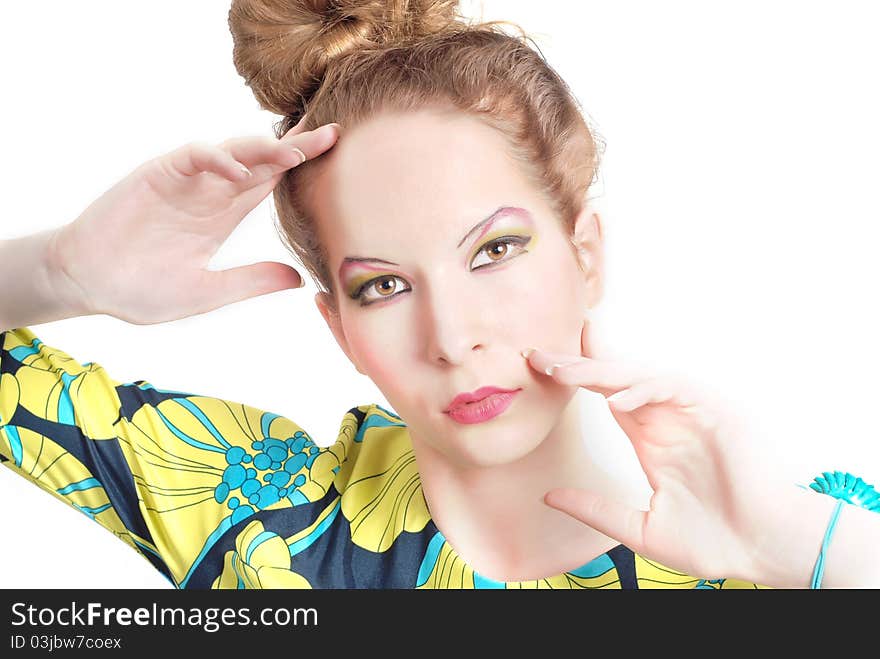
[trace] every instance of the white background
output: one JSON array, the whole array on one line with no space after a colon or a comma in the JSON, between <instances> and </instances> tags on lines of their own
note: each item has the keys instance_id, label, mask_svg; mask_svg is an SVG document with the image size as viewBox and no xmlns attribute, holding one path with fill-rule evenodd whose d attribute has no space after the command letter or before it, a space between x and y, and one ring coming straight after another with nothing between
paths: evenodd
<instances>
[{"instance_id":1,"label":"white background","mask_svg":"<svg viewBox=\"0 0 880 659\"><path fill-rule=\"evenodd\" d=\"M782 477L805 485L823 470L848 470L876 484L880 477L874 394L879 360L876 302L880 131L876 69L880 48L868 2L592 2L491 0L483 3L485 17L517 21L535 37L545 55L568 82L607 144L596 203L604 214L607 256L606 296L597 315L600 345L613 354L685 373L720 390L750 423ZM5 3L0 51L3 77L0 239L16 237L71 221L101 193L143 161L193 140L219 141L235 135L270 135L274 115L261 110L232 65L227 2L44 1L40 3ZM140 328L106 316L71 319L31 327L42 340L83 362L96 361L121 382L145 378L156 386L225 398L288 416L306 428L322 446L334 441L343 412L356 404L388 401L347 362L315 309L311 281L306 288L256 298L182 321ZM147 561L96 524L6 469L0 469L0 587L171 587ZM211 263L216 269L271 259L293 263L273 231L271 196L243 221ZM587 440L609 470L628 471L635 455L605 407L583 390Z\"/></svg>"}]
</instances>

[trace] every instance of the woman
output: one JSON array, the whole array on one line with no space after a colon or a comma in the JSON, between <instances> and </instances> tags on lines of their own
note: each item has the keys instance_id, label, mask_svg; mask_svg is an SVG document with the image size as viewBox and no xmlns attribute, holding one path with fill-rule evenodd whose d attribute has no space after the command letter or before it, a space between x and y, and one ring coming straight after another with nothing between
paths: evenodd
<instances>
[{"instance_id":1,"label":"woman","mask_svg":"<svg viewBox=\"0 0 880 659\"><path fill-rule=\"evenodd\" d=\"M230 15L236 64L266 108L283 115L279 141L232 139L220 146L190 145L141 166L69 226L3 246L5 275L44 260L57 294L22 288L3 301L3 327L12 328L87 313L106 313L138 324L168 321L299 284L299 274L273 263L210 275L199 268L250 209L274 189L284 237L319 284L317 306L347 358L380 388L400 416L374 405L350 409L335 445L321 451L294 422L249 407L135 383L117 384L96 364L80 366L24 328L4 333L0 413L6 464L93 517L147 557L177 587L551 587L807 585L814 547L835 502L776 484L720 408L679 383L593 358L586 315L601 297L602 221L584 201L598 161L595 143L560 79L524 44L490 28L466 30L454 20L455 2L430 3L391 15L357 2L348 12L315 15L270 3L235 2ZM579 386L616 399L610 409L633 443L655 493L648 502L604 477L585 455L572 396ZM872 575L870 560L851 568L879 522L853 506L850 533L837 538L832 584L862 583ZM768 495L808 520L795 535L763 505ZM145 280L125 267L133 262L174 276ZM874 495L844 480L849 495Z\"/></svg>"}]
</instances>

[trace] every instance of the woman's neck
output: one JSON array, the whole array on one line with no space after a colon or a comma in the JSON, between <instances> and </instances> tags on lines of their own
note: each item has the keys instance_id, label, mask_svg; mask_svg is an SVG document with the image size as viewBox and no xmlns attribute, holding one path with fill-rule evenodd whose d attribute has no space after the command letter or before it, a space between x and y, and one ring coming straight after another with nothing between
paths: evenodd
<instances>
[{"instance_id":1,"label":"woman's neck","mask_svg":"<svg viewBox=\"0 0 880 659\"><path fill-rule=\"evenodd\" d=\"M416 436L411 437L426 501L433 520L457 554L473 569L483 576L500 581L523 581L549 577L578 567L620 543L543 503L545 492L558 487L576 487L614 496L616 486L589 456L582 433L578 397L574 396L547 437L532 451L516 462L486 467L464 467L455 463Z\"/></svg>"}]
</instances>

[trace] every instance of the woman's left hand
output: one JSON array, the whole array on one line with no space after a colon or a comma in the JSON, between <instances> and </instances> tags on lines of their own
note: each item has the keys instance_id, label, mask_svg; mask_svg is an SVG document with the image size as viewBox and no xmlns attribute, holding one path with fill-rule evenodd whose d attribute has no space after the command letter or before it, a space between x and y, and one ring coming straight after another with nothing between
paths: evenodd
<instances>
[{"instance_id":1,"label":"woman's left hand","mask_svg":"<svg viewBox=\"0 0 880 659\"><path fill-rule=\"evenodd\" d=\"M640 554L669 568L706 579L735 578L751 581L759 563L758 548L766 522L761 511L772 505L780 484L771 481L757 454L757 445L720 401L676 377L654 375L627 364L589 357L586 322L580 356L534 351L526 359L533 368L562 384L579 386L606 396L612 415L633 444L634 450L653 491L648 511L639 510L586 490L567 488L554 489L545 494L545 503L570 515Z\"/></svg>"}]
</instances>

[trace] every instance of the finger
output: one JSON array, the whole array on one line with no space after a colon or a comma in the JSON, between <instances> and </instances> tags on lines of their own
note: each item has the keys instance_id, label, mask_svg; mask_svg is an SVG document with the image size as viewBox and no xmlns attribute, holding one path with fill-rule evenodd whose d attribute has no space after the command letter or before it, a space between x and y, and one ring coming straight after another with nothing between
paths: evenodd
<instances>
[{"instance_id":1,"label":"finger","mask_svg":"<svg viewBox=\"0 0 880 659\"><path fill-rule=\"evenodd\" d=\"M297 134L288 140L274 140L270 138L235 138L217 146L201 142L193 142L172 152L168 158L173 171L182 176L192 176L205 172L212 172L233 182L257 184L279 172L298 165L321 154L335 144L339 134L338 124L327 124L315 130Z\"/></svg>"},{"instance_id":2,"label":"finger","mask_svg":"<svg viewBox=\"0 0 880 659\"><path fill-rule=\"evenodd\" d=\"M544 501L549 506L557 509L579 520L603 534L620 542L637 553L642 553L644 544L644 529L647 519L647 513L620 503L610 498L600 496L586 490L571 488L559 488L551 490L545 494Z\"/></svg>"},{"instance_id":3,"label":"finger","mask_svg":"<svg viewBox=\"0 0 880 659\"><path fill-rule=\"evenodd\" d=\"M609 397L607 401L613 413L635 412L649 404L673 403L678 411L688 416L701 431L714 431L720 426L723 418L722 407L716 402L696 390L692 384L666 378L668 379L654 379L640 382ZM634 416L636 423L644 423L639 417Z\"/></svg>"},{"instance_id":4,"label":"finger","mask_svg":"<svg viewBox=\"0 0 880 659\"><path fill-rule=\"evenodd\" d=\"M239 301L282 290L300 288L304 283L300 274L291 266L276 262L262 262L219 271L209 271L207 288L211 297L212 310Z\"/></svg>"},{"instance_id":5,"label":"finger","mask_svg":"<svg viewBox=\"0 0 880 659\"><path fill-rule=\"evenodd\" d=\"M286 170L296 167L328 150L338 139L339 129L337 124L327 124L314 130L296 134L289 138L291 130L280 141L270 137L260 138L247 137L230 139L223 143L222 147L229 151L234 158L248 166L254 174L253 180L245 182L250 185L258 185Z\"/></svg>"},{"instance_id":6,"label":"finger","mask_svg":"<svg viewBox=\"0 0 880 659\"><path fill-rule=\"evenodd\" d=\"M282 138L281 142L301 150L305 155L308 160L313 159L334 145L340 136L341 128L338 123L329 123L321 126L313 130L296 135L289 139L287 135Z\"/></svg>"},{"instance_id":7,"label":"finger","mask_svg":"<svg viewBox=\"0 0 880 659\"><path fill-rule=\"evenodd\" d=\"M168 161L174 173L183 176L193 176L205 172L212 172L222 177L236 182L250 178L251 174L247 168L229 153L220 147L202 142L192 142L171 152L168 157Z\"/></svg>"},{"instance_id":8,"label":"finger","mask_svg":"<svg viewBox=\"0 0 880 659\"><path fill-rule=\"evenodd\" d=\"M578 357L570 354L546 352L539 350L524 353L530 366L561 384L580 386L606 396L626 388L647 377L645 369L637 365L625 364L613 361L592 359L587 357Z\"/></svg>"},{"instance_id":9,"label":"finger","mask_svg":"<svg viewBox=\"0 0 880 659\"><path fill-rule=\"evenodd\" d=\"M308 113L305 113L295 125L291 128L283 135L281 139L287 138L297 134L305 132L306 124Z\"/></svg>"},{"instance_id":10,"label":"finger","mask_svg":"<svg viewBox=\"0 0 880 659\"><path fill-rule=\"evenodd\" d=\"M292 167L300 164L307 159L305 154L298 148L291 148L291 141L296 136L306 133L306 121L307 113L302 116L298 122L278 139L268 138L263 138L262 146L266 149L259 152L252 157L246 154L235 154L240 161L255 164L276 162L288 169L291 165L291 154L293 154ZM233 138L223 144L229 146L232 153L241 143L241 148L246 148L248 138Z\"/></svg>"},{"instance_id":11,"label":"finger","mask_svg":"<svg viewBox=\"0 0 880 659\"><path fill-rule=\"evenodd\" d=\"M631 411L650 403L660 403L669 401L677 397L679 392L675 384L671 380L649 379L637 383L608 397L607 402L619 411Z\"/></svg>"},{"instance_id":12,"label":"finger","mask_svg":"<svg viewBox=\"0 0 880 659\"><path fill-rule=\"evenodd\" d=\"M233 158L249 167L258 177L267 173L268 169L260 168L264 165L269 165L272 173L298 165L305 161L305 155L299 148L293 148L290 142L286 142L270 137L235 137L222 142L219 146L231 154Z\"/></svg>"}]
</instances>

